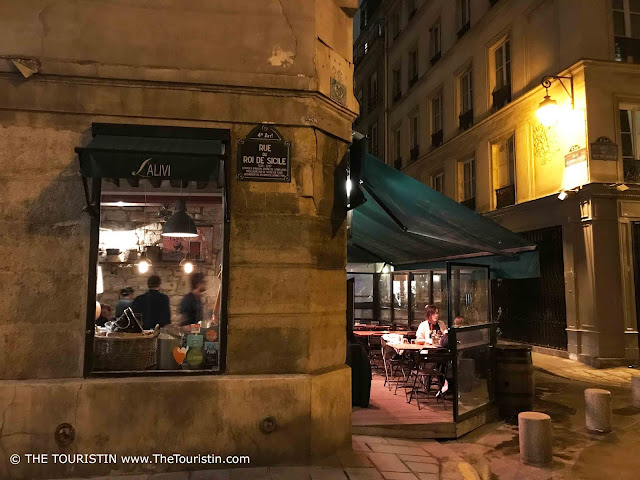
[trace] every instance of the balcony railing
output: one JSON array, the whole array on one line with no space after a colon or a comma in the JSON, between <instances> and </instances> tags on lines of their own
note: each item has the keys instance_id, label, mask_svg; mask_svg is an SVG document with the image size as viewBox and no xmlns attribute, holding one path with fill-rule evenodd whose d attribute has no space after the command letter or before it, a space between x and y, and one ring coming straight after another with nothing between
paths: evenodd
<instances>
[{"instance_id":1,"label":"balcony railing","mask_svg":"<svg viewBox=\"0 0 640 480\"><path fill-rule=\"evenodd\" d=\"M496 192L496 208L498 209L513 205L515 204L515 187L513 184L497 189Z\"/></svg>"},{"instance_id":2,"label":"balcony railing","mask_svg":"<svg viewBox=\"0 0 640 480\"><path fill-rule=\"evenodd\" d=\"M441 57L441 51L438 51L438 52L434 54L432 58L430 60L430 64L433 66Z\"/></svg>"},{"instance_id":3,"label":"balcony railing","mask_svg":"<svg viewBox=\"0 0 640 480\"><path fill-rule=\"evenodd\" d=\"M460 202L461 205L463 205L472 210L475 210L476 208L476 204L475 197L474 197L467 199Z\"/></svg>"},{"instance_id":4,"label":"balcony railing","mask_svg":"<svg viewBox=\"0 0 640 480\"><path fill-rule=\"evenodd\" d=\"M418 79L418 74L416 73L410 78L409 83L409 87L411 87L417 83Z\"/></svg>"},{"instance_id":5,"label":"balcony railing","mask_svg":"<svg viewBox=\"0 0 640 480\"><path fill-rule=\"evenodd\" d=\"M640 63L640 39L616 36L614 39L615 56L617 60L632 63Z\"/></svg>"},{"instance_id":6,"label":"balcony railing","mask_svg":"<svg viewBox=\"0 0 640 480\"><path fill-rule=\"evenodd\" d=\"M438 147L442 145L443 141L443 131L441 128L440 130L436 132L431 135L431 140L432 147Z\"/></svg>"},{"instance_id":7,"label":"balcony railing","mask_svg":"<svg viewBox=\"0 0 640 480\"><path fill-rule=\"evenodd\" d=\"M417 12L417 8L413 8L410 12L409 15L409 19L413 18L413 17L416 13Z\"/></svg>"},{"instance_id":8,"label":"balcony railing","mask_svg":"<svg viewBox=\"0 0 640 480\"><path fill-rule=\"evenodd\" d=\"M410 151L410 156L411 162L416 161L419 155L419 145L415 145Z\"/></svg>"},{"instance_id":9,"label":"balcony railing","mask_svg":"<svg viewBox=\"0 0 640 480\"><path fill-rule=\"evenodd\" d=\"M470 23L468 20L465 25L461 27L461 29L457 32L457 36L459 40L470 28Z\"/></svg>"},{"instance_id":10,"label":"balcony railing","mask_svg":"<svg viewBox=\"0 0 640 480\"><path fill-rule=\"evenodd\" d=\"M640 183L640 160L630 159L625 158L623 161L623 167L624 181L632 183Z\"/></svg>"},{"instance_id":11,"label":"balcony railing","mask_svg":"<svg viewBox=\"0 0 640 480\"><path fill-rule=\"evenodd\" d=\"M493 97L493 110L496 111L500 109L506 105L511 101L511 85L507 84L500 88L493 91L492 95Z\"/></svg>"},{"instance_id":12,"label":"balcony railing","mask_svg":"<svg viewBox=\"0 0 640 480\"><path fill-rule=\"evenodd\" d=\"M394 168L398 169L396 170L401 170L402 168L402 159L403 158L399 157L394 160Z\"/></svg>"},{"instance_id":13,"label":"balcony railing","mask_svg":"<svg viewBox=\"0 0 640 480\"><path fill-rule=\"evenodd\" d=\"M459 115L459 125L461 130L466 130L470 128L473 124L473 109L469 109L469 110Z\"/></svg>"},{"instance_id":14,"label":"balcony railing","mask_svg":"<svg viewBox=\"0 0 640 480\"><path fill-rule=\"evenodd\" d=\"M392 95L392 99L393 103L397 102L401 97L401 91L397 90L398 91L394 91Z\"/></svg>"}]
</instances>

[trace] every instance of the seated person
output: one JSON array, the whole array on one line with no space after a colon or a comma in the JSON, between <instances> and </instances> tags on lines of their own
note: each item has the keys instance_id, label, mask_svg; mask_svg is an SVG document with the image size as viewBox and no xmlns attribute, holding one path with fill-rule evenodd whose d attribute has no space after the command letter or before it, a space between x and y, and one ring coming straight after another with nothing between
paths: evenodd
<instances>
[{"instance_id":1,"label":"seated person","mask_svg":"<svg viewBox=\"0 0 640 480\"><path fill-rule=\"evenodd\" d=\"M147 280L148 291L141 295L135 298L131 306L132 310L136 313L142 314L143 324L143 329L148 330L154 329L156 325L163 326L171 323L171 317L169 297L159 291L161 283L161 278L156 275L151 275Z\"/></svg>"},{"instance_id":2,"label":"seated person","mask_svg":"<svg viewBox=\"0 0 640 480\"><path fill-rule=\"evenodd\" d=\"M434 305L427 305L425 308L425 319L419 326L416 335L416 343L427 343L432 344L433 342L432 337L434 332L442 332L442 330L438 320L439 318L439 311Z\"/></svg>"},{"instance_id":3,"label":"seated person","mask_svg":"<svg viewBox=\"0 0 640 480\"><path fill-rule=\"evenodd\" d=\"M123 315L126 308L130 307L133 301L133 293L134 291L132 287L125 287L120 292L120 297L118 301L115 306L115 318L119 318Z\"/></svg>"},{"instance_id":4,"label":"seated person","mask_svg":"<svg viewBox=\"0 0 640 480\"><path fill-rule=\"evenodd\" d=\"M103 327L104 327L106 322L108 321L112 321L113 319L113 315L111 307L107 304L102 303L104 304L101 304L101 312L100 316L96 319L96 325Z\"/></svg>"},{"instance_id":5,"label":"seated person","mask_svg":"<svg viewBox=\"0 0 640 480\"><path fill-rule=\"evenodd\" d=\"M448 344L449 330L445 328L444 332L441 337L440 342L440 346L444 348L448 348ZM460 315L458 315L454 320L454 327L457 327L464 326L465 322L464 318Z\"/></svg>"}]
</instances>

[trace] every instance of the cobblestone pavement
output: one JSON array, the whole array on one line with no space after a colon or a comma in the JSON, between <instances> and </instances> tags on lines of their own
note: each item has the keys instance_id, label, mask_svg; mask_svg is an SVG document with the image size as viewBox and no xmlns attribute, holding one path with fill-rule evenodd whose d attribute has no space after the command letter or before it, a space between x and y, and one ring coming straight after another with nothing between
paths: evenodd
<instances>
[{"instance_id":1,"label":"cobblestone pavement","mask_svg":"<svg viewBox=\"0 0 640 480\"><path fill-rule=\"evenodd\" d=\"M640 372L639 368L620 367L597 369L578 362L554 356L533 352L532 354L534 366L538 369L553 375L572 380L598 384L604 386L611 386L630 387L630 384L632 376L640 376Z\"/></svg>"},{"instance_id":2,"label":"cobblestone pavement","mask_svg":"<svg viewBox=\"0 0 640 480\"><path fill-rule=\"evenodd\" d=\"M627 380L620 379L621 386L609 386L613 401L612 432L608 434L592 434L585 429L584 388L603 385L599 377L586 383L563 378L536 370L536 401L534 409L550 414L553 424L553 464L543 468L527 466L520 463L517 425L502 421L483 426L455 441L415 440L353 435L352 449L347 449L323 461L310 466L258 468L242 468L225 470L100 477L99 480L599 480L609 478L620 480L638 480L640 470L640 455L630 453L640 451L640 409L631 407L631 392L624 385ZM571 371L579 370L573 364Z\"/></svg>"}]
</instances>

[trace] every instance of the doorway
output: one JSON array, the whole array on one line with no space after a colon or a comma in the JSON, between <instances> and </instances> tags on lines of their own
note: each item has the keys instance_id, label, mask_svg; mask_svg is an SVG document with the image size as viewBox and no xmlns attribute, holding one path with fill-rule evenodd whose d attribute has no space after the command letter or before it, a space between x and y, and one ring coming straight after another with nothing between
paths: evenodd
<instances>
[{"instance_id":1,"label":"doorway","mask_svg":"<svg viewBox=\"0 0 640 480\"><path fill-rule=\"evenodd\" d=\"M632 238L633 260L634 283L635 287L635 296L636 300L635 304L636 312L636 320L637 324L636 329L640 328L640 250L640 222L632 222L631 227ZM638 335L638 343L640 349L640 335Z\"/></svg>"}]
</instances>

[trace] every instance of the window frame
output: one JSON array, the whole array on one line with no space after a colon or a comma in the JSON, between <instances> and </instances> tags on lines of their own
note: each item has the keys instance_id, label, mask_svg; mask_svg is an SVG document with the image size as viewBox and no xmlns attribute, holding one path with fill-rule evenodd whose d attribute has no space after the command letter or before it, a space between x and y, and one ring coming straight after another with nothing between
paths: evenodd
<instances>
[{"instance_id":1,"label":"window frame","mask_svg":"<svg viewBox=\"0 0 640 480\"><path fill-rule=\"evenodd\" d=\"M396 68L392 68L392 80L391 84L392 92L392 100L399 98L402 94L402 83L401 66L396 64Z\"/></svg>"},{"instance_id":2,"label":"window frame","mask_svg":"<svg viewBox=\"0 0 640 480\"><path fill-rule=\"evenodd\" d=\"M475 156L471 156L470 158L459 162L460 186L459 198L461 202L467 201L476 198L477 193L476 186L476 173ZM472 166L468 170L471 175L469 179L465 178L466 168L467 164ZM469 185L472 193L469 197L466 193L466 186Z\"/></svg>"},{"instance_id":3,"label":"window frame","mask_svg":"<svg viewBox=\"0 0 640 480\"><path fill-rule=\"evenodd\" d=\"M640 39L640 22L638 25L639 30L636 37L633 34L633 29L632 16L636 15L640 17L640 5L638 6L639 10L635 11L631 11L631 4L630 0L620 0L622 3L622 9L614 7L616 0L611 0L611 6L612 18L613 28L612 28L614 36L630 38ZM616 14L622 14L623 18L623 23L624 33L622 34L616 33Z\"/></svg>"},{"instance_id":4,"label":"window frame","mask_svg":"<svg viewBox=\"0 0 640 480\"><path fill-rule=\"evenodd\" d=\"M377 157L378 155L378 128L377 121L372 123L369 127L369 150L371 154Z\"/></svg>"},{"instance_id":5,"label":"window frame","mask_svg":"<svg viewBox=\"0 0 640 480\"><path fill-rule=\"evenodd\" d=\"M412 86L412 82L417 81L419 74L419 56L418 46L416 45L409 50L408 57L408 76L409 86Z\"/></svg>"},{"instance_id":6,"label":"window frame","mask_svg":"<svg viewBox=\"0 0 640 480\"><path fill-rule=\"evenodd\" d=\"M468 24L470 24L471 16L471 0L458 0L458 21L459 23L458 28L460 29L464 28Z\"/></svg>"},{"instance_id":7,"label":"window frame","mask_svg":"<svg viewBox=\"0 0 640 480\"><path fill-rule=\"evenodd\" d=\"M511 89L512 82L511 59L511 40L509 36L507 36L492 49L494 65L493 66L493 75L495 84L494 91L498 90L507 86L508 84ZM498 65L497 53L502 51L502 61L500 65ZM501 74L498 73L500 69L503 70Z\"/></svg>"},{"instance_id":8,"label":"window frame","mask_svg":"<svg viewBox=\"0 0 640 480\"><path fill-rule=\"evenodd\" d=\"M368 85L369 89L368 104L372 106L377 104L378 96L378 86L377 71L374 71L369 77Z\"/></svg>"},{"instance_id":9,"label":"window frame","mask_svg":"<svg viewBox=\"0 0 640 480\"><path fill-rule=\"evenodd\" d=\"M441 55L442 47L442 39L441 20L439 17L432 25L429 31L430 33L430 60L432 61ZM437 50L435 49L437 45Z\"/></svg>"},{"instance_id":10,"label":"window frame","mask_svg":"<svg viewBox=\"0 0 640 480\"><path fill-rule=\"evenodd\" d=\"M431 180L432 189L442 194L444 194L444 172L439 172L439 173L432 175ZM438 182L440 185L440 189L438 189Z\"/></svg>"},{"instance_id":11,"label":"window frame","mask_svg":"<svg viewBox=\"0 0 640 480\"><path fill-rule=\"evenodd\" d=\"M419 112L415 111L409 116L410 132L410 144L411 150L419 146Z\"/></svg>"},{"instance_id":12,"label":"window frame","mask_svg":"<svg viewBox=\"0 0 640 480\"><path fill-rule=\"evenodd\" d=\"M402 159L402 142L401 135L402 131L401 126L397 126L393 131L394 155L394 163Z\"/></svg>"},{"instance_id":13,"label":"window frame","mask_svg":"<svg viewBox=\"0 0 640 480\"><path fill-rule=\"evenodd\" d=\"M444 92L440 91L432 96L429 101L430 107L430 121L431 135L432 135L444 129L444 123L443 119L444 115L443 102L443 93ZM437 99L439 106L437 112L433 105ZM435 129L437 120L439 123L439 128Z\"/></svg>"},{"instance_id":14,"label":"window frame","mask_svg":"<svg viewBox=\"0 0 640 480\"><path fill-rule=\"evenodd\" d=\"M473 110L473 72L472 65L470 65L458 76L459 94L459 114L461 115ZM464 86L464 81L465 77L469 77L468 84L468 88L466 92ZM467 108L465 108L465 96L468 96L468 103Z\"/></svg>"},{"instance_id":15,"label":"window frame","mask_svg":"<svg viewBox=\"0 0 640 480\"><path fill-rule=\"evenodd\" d=\"M390 31L392 40L398 37L398 36L402 30L401 27L401 22L400 9L396 8L390 15Z\"/></svg>"}]
</instances>

